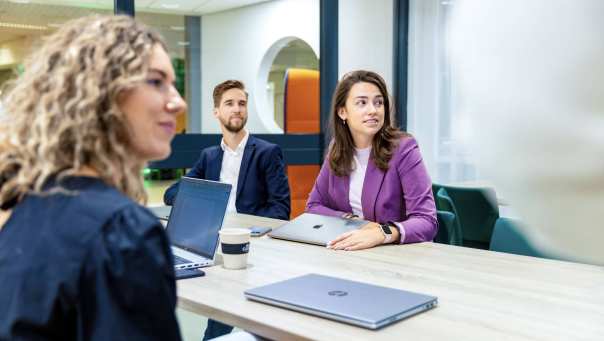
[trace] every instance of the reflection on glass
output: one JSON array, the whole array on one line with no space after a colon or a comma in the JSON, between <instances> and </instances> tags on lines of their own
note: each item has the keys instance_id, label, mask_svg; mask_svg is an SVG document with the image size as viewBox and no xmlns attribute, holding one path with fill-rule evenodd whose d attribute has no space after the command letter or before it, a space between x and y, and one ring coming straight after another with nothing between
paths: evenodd
<instances>
[{"instance_id":1,"label":"reflection on glass","mask_svg":"<svg viewBox=\"0 0 604 341\"><path fill-rule=\"evenodd\" d=\"M5 83L19 74L22 70L23 59L27 56L30 50L35 47L37 41L42 37L51 33L61 26L65 21L92 14L113 14L113 0L105 0L70 2L60 0L38 1L16 1L0 0L0 93Z\"/></svg>"},{"instance_id":2,"label":"reflection on glass","mask_svg":"<svg viewBox=\"0 0 604 341\"><path fill-rule=\"evenodd\" d=\"M249 94L248 105L248 121L246 127L251 134L280 134L290 132L292 117L296 117L297 128L294 133L315 134L319 132L318 75L319 34L319 0L286 0L274 1L256 0L234 1L212 1L200 0L182 1L136 0L136 18L155 29L166 38L168 49L177 73L177 82L183 82L184 88L179 88L188 105L187 119L179 125L179 131L185 128L187 133L220 134L220 128L213 114L213 90L216 85L228 79L237 79L244 83ZM315 91L296 90L290 85L286 91L285 79L294 69L311 72ZM150 165L159 169L148 171L145 177L159 183L161 179L172 179L178 177L163 168L168 164L160 162ZM175 149L169 164L187 166L183 151ZM286 92L290 94L316 94L316 96L299 96L293 101L284 100ZM161 202L161 196L150 194L150 202ZM291 110L285 109L296 101L303 104L293 106ZM189 141L188 137L178 136L175 138ZM309 116L312 123L309 129Z\"/></svg>"},{"instance_id":3,"label":"reflection on glass","mask_svg":"<svg viewBox=\"0 0 604 341\"><path fill-rule=\"evenodd\" d=\"M186 80L185 82L187 63L185 51L192 44L186 38L185 16L181 14L158 13L146 12L147 8L137 8L136 19L153 28L157 31L164 37L175 72L176 80L175 78L176 87L179 92L187 102L188 107L192 107L186 91ZM178 116L176 129L177 133L186 133L188 120L188 112Z\"/></svg>"}]
</instances>

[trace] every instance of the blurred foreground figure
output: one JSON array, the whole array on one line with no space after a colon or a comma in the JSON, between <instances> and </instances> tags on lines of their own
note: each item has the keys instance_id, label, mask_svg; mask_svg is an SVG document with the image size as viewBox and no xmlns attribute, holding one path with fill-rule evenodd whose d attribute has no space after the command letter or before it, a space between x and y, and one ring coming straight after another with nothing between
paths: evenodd
<instances>
[{"instance_id":1,"label":"blurred foreground figure","mask_svg":"<svg viewBox=\"0 0 604 341\"><path fill-rule=\"evenodd\" d=\"M186 104L174 87L175 74L165 44L158 34L128 16L90 16L67 22L54 33L44 38L43 42L25 62L25 72L12 83L2 102L5 110L0 126L0 340L81 340L94 341L117 340L181 340L175 313L176 297L173 259L168 238L156 217L139 203L146 201L141 170L148 161L163 159L170 155L178 115L186 109Z\"/></svg>"},{"instance_id":2,"label":"blurred foreground figure","mask_svg":"<svg viewBox=\"0 0 604 341\"><path fill-rule=\"evenodd\" d=\"M604 115L604 20L604 1L586 0L578 2L558 0L538 1L463 1L455 2L456 10L452 22L450 42L454 58L454 73L460 86L459 113L472 123L472 136L468 141L473 148L481 171L494 181L497 188L527 223L526 234L538 246L564 258L596 264L604 264Z\"/></svg>"}]
</instances>

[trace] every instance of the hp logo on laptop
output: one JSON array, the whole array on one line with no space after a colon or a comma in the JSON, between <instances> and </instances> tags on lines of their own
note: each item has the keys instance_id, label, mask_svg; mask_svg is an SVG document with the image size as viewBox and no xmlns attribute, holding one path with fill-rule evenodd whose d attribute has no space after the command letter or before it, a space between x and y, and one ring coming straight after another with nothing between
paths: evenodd
<instances>
[{"instance_id":1,"label":"hp logo on laptop","mask_svg":"<svg viewBox=\"0 0 604 341\"><path fill-rule=\"evenodd\" d=\"M341 297L346 296L349 294L345 291L335 290L334 291L330 291L329 290L328 295L333 296Z\"/></svg>"}]
</instances>

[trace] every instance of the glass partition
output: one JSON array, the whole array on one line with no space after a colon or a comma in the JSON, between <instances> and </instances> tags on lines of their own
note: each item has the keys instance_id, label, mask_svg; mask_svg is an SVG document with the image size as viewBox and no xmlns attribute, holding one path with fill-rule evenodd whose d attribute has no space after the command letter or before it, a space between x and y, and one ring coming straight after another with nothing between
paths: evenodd
<instances>
[{"instance_id":1,"label":"glass partition","mask_svg":"<svg viewBox=\"0 0 604 341\"><path fill-rule=\"evenodd\" d=\"M23 60L41 37L49 34L58 28L66 21L91 14L113 14L113 0L74 1L66 0L31 1L26 0L0 0L0 92L4 83L18 75L22 68Z\"/></svg>"},{"instance_id":2,"label":"glass partition","mask_svg":"<svg viewBox=\"0 0 604 341\"><path fill-rule=\"evenodd\" d=\"M148 178L168 179L181 173L158 169L183 168L190 167L198 156L201 149L219 141L220 127L213 113L213 90L216 85L228 79L237 79L244 83L249 94L247 130L253 134L270 134L281 137L286 131L286 93L291 97L297 94L306 94L300 88L291 87L286 92L287 70L300 69L313 71L317 82L310 104L305 96L296 107L304 110L295 115L299 121L305 120L304 116L316 116L316 129L297 129L296 134L318 134L318 110L319 0L292 0L270 1L255 0L235 1L152 1L136 0L135 5L135 17L158 31L167 39L169 52L176 70L181 92L188 104L188 112L182 117L178 127L178 131L187 135L176 136L172 156L167 160L151 164L155 170L148 170ZM298 150L318 148L313 141L313 145L296 146ZM278 143L285 149L285 140L269 138L271 142Z\"/></svg>"}]
</instances>

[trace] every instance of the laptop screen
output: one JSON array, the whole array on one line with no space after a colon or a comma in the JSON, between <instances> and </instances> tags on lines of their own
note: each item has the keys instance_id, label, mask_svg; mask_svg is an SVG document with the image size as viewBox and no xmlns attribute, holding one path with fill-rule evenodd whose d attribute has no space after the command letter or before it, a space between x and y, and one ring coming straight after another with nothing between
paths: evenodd
<instances>
[{"instance_id":1,"label":"laptop screen","mask_svg":"<svg viewBox=\"0 0 604 341\"><path fill-rule=\"evenodd\" d=\"M166 230L172 244L210 259L213 259L219 238L218 234L224 219L231 189L231 185L212 181L183 177L180 182L179 189L174 205L172 209Z\"/></svg>"}]
</instances>

